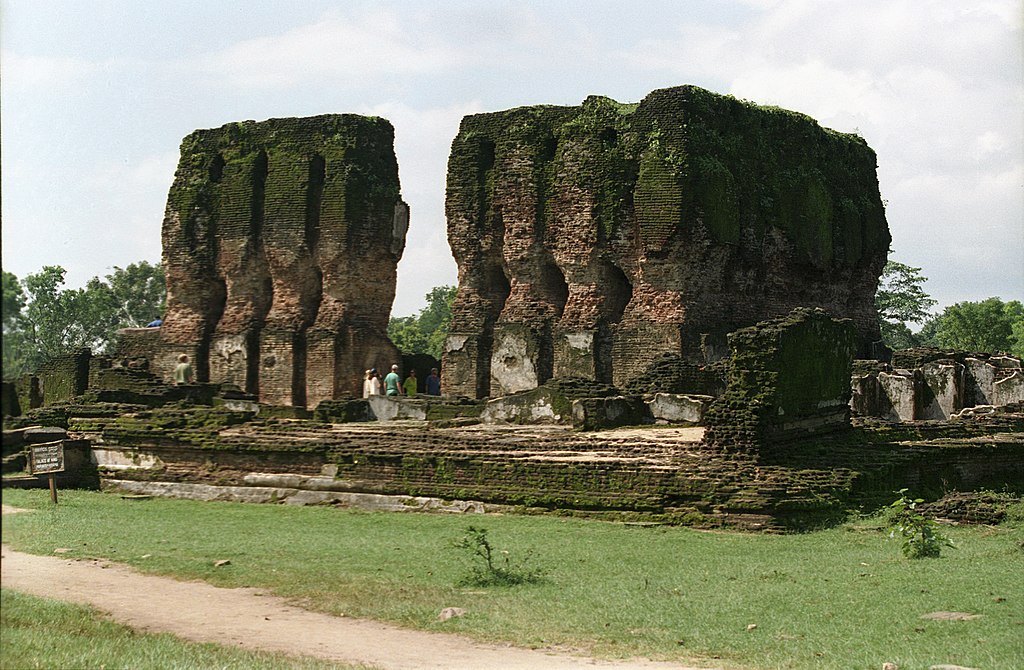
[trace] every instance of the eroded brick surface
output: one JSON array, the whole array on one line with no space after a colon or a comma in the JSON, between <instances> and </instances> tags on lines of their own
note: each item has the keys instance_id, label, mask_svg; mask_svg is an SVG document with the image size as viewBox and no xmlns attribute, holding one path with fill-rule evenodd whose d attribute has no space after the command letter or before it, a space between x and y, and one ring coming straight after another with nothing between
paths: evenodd
<instances>
[{"instance_id":1,"label":"eroded brick surface","mask_svg":"<svg viewBox=\"0 0 1024 670\"><path fill-rule=\"evenodd\" d=\"M385 120L347 114L230 123L218 129L198 130L184 139L178 169L169 196L163 228L163 261L167 279L168 303L160 344L150 361L154 371L169 377L180 353L192 357L199 381L230 383L273 404L315 406L319 401L361 392L362 371L372 366L383 369L400 358L385 332L394 295L397 263L403 251L409 210L401 199L391 125Z\"/></svg>"},{"instance_id":2,"label":"eroded brick surface","mask_svg":"<svg viewBox=\"0 0 1024 670\"><path fill-rule=\"evenodd\" d=\"M862 356L880 338L873 298L890 239L877 184L874 153L861 138L824 129L807 116L774 108L762 108L690 86L655 91L633 106L594 96L578 107L535 106L465 117L451 149L446 204L449 241L459 268L459 285L443 370L446 390L480 398L531 388L553 376L575 375L622 385L644 374L652 362L667 354L702 363L713 360L727 332L803 307L819 307L853 322Z\"/></svg>"}]
</instances>

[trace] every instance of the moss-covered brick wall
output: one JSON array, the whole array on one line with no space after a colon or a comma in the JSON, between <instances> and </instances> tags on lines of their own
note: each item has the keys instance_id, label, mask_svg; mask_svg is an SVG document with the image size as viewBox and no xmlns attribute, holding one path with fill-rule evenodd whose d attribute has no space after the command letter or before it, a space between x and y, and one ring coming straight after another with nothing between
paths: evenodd
<instances>
[{"instance_id":1,"label":"moss-covered brick wall","mask_svg":"<svg viewBox=\"0 0 1024 670\"><path fill-rule=\"evenodd\" d=\"M38 379L38 385L42 404L47 405L70 399L85 392L89 382L89 371L91 352L87 349L83 349L76 352L54 356L41 365L35 375ZM30 402L29 407L38 406Z\"/></svg>"},{"instance_id":2,"label":"moss-covered brick wall","mask_svg":"<svg viewBox=\"0 0 1024 670\"><path fill-rule=\"evenodd\" d=\"M152 346L151 367L168 379L180 354L191 356L198 380L232 384L270 404L314 406L322 400L361 393L362 371L370 367L384 369L399 357L386 335L387 320L394 297L397 264L404 248L409 209L401 199L391 123L380 118L348 114L231 123L217 129L197 130L182 141L179 166L169 194L163 229L163 260L167 278L168 306L158 345Z\"/></svg>"},{"instance_id":3,"label":"moss-covered brick wall","mask_svg":"<svg viewBox=\"0 0 1024 670\"><path fill-rule=\"evenodd\" d=\"M895 491L907 485L916 496L936 497L944 488L1024 491L1024 460L1019 436L1024 424L1021 413L948 424L933 422L912 427L871 424L793 442L769 443L753 458L734 458L692 442L685 431L671 428L580 433L564 426L520 427L503 426L448 428L422 423L352 425L263 419L246 413L203 408L93 412L78 406L67 420L69 430L93 439L104 481L207 484L238 488L239 498L258 488L277 485L281 498L300 489L307 501L344 502L333 493L356 492L471 500L619 519L647 519L699 525L726 525L755 529L800 529L843 520L856 505L890 503ZM324 406L326 413L347 412L343 402ZM216 497L226 500L233 492L221 488Z\"/></svg>"},{"instance_id":4,"label":"moss-covered brick wall","mask_svg":"<svg viewBox=\"0 0 1024 670\"><path fill-rule=\"evenodd\" d=\"M854 322L857 351L865 357L880 336L873 298L890 239L878 188L875 154L860 137L824 129L806 115L738 100L691 86L654 91L637 104L623 104L594 95L576 107L534 106L464 117L450 152L446 198L449 241L459 269L459 289L453 310L451 355L444 360L445 389L478 397L522 389L523 369L532 370L538 385L551 376L579 374L623 387L666 353L697 363L711 362L705 343L723 341L726 333L801 307L817 307ZM515 332L517 353L507 347L508 332Z\"/></svg>"},{"instance_id":5,"label":"moss-covered brick wall","mask_svg":"<svg viewBox=\"0 0 1024 670\"><path fill-rule=\"evenodd\" d=\"M17 390L14 382L9 382L3 381L0 393L0 408L4 417L21 415L22 411L18 396Z\"/></svg>"},{"instance_id":6,"label":"moss-covered brick wall","mask_svg":"<svg viewBox=\"0 0 1024 670\"><path fill-rule=\"evenodd\" d=\"M732 354L729 360L725 393L716 399L705 414L706 431L705 443L724 453L757 454L766 444L849 428L850 380L856 337L852 324L847 320L835 320L822 310L799 308L786 316L762 322L730 334L729 343Z\"/></svg>"}]
</instances>

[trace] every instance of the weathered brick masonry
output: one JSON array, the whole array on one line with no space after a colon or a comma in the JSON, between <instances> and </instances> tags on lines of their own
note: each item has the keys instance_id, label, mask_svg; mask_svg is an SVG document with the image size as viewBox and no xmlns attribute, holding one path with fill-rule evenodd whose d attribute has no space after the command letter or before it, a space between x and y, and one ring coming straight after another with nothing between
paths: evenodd
<instances>
[{"instance_id":1,"label":"weathered brick masonry","mask_svg":"<svg viewBox=\"0 0 1024 670\"><path fill-rule=\"evenodd\" d=\"M67 419L72 432L92 438L101 476L107 484L141 492L189 496L188 486L203 484L218 487L212 494L224 499L279 500L344 503L344 493L361 493L424 496L544 509L616 519L647 519L701 525L726 525L752 529L803 529L844 519L852 505L888 503L893 491L904 486L936 496L946 489L1019 488L1024 480L1020 439L1021 415L1006 417L999 433L973 422L945 426L941 433L930 437L915 427L874 426L771 448L754 458L727 457L685 439L682 429L621 429L591 433L574 432L566 426L480 426L441 429L424 423L323 425L311 422L258 421L244 414L152 412L137 411L132 415ZM175 492L175 483L187 485Z\"/></svg>"},{"instance_id":2,"label":"weathered brick masonry","mask_svg":"<svg viewBox=\"0 0 1024 670\"><path fill-rule=\"evenodd\" d=\"M401 199L391 123L383 119L348 115L237 122L216 129L196 131L183 140L177 173L169 194L163 229L163 261L167 279L168 308L152 368L168 377L182 352L194 358L198 380L233 384L271 404L315 406L319 401L359 392L363 369L398 361L398 353L385 335L394 296L397 264L403 249L409 209Z\"/></svg>"},{"instance_id":3,"label":"weathered brick masonry","mask_svg":"<svg viewBox=\"0 0 1024 670\"><path fill-rule=\"evenodd\" d=\"M443 368L444 388L475 397L494 396L534 387L554 376L582 376L620 386L644 373L651 363L668 352L701 363L721 357L726 333L799 307L818 307L854 323L858 354L865 356L880 337L873 298L890 240L877 185L875 154L861 138L824 129L809 117L775 108L764 108L690 86L655 91L633 106L594 96L578 107L535 106L465 117L451 148L446 207L450 245L459 267L459 286Z\"/></svg>"}]
</instances>

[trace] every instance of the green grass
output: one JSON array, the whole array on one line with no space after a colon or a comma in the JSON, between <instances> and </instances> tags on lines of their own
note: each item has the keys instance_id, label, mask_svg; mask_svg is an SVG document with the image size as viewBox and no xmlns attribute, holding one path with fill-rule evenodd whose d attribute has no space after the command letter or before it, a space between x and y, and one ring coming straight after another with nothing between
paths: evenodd
<instances>
[{"instance_id":1,"label":"green grass","mask_svg":"<svg viewBox=\"0 0 1024 670\"><path fill-rule=\"evenodd\" d=\"M244 651L213 644L186 643L169 634L144 634L107 620L95 610L23 594L7 589L0 589L0 627L3 633L0 648L0 667L9 669L90 668L145 670L175 670L216 668L220 670L338 670L343 667L355 670L364 666L346 666L309 659L299 659L278 654Z\"/></svg>"},{"instance_id":2,"label":"green grass","mask_svg":"<svg viewBox=\"0 0 1024 670\"><path fill-rule=\"evenodd\" d=\"M807 534L782 536L700 532L682 528L636 526L550 517L367 513L329 508L206 503L163 499L129 500L102 493L63 491L57 508L50 506L47 492L8 490L3 502L40 511L4 517L3 540L23 551L50 555L58 547L73 549L67 556L111 558L150 573L202 579L217 585L260 587L328 613L374 618L429 630L457 631L479 638L533 646L564 645L606 656L640 655L662 659L707 659L708 665L763 668L876 668L888 660L907 670L945 662L989 669L1024 668L1024 521L997 527L947 529L956 546L937 559L904 559L898 542L888 540L877 520ZM531 565L544 571L542 583L505 588L458 588L470 567L469 553L452 547L470 525L487 528L490 542L517 558L532 549ZM981 614L972 621L922 621L921 614L943 610ZM468 615L440 623L436 614L449 605L466 609ZM219 559L230 559L229 566L213 567Z\"/></svg>"}]
</instances>

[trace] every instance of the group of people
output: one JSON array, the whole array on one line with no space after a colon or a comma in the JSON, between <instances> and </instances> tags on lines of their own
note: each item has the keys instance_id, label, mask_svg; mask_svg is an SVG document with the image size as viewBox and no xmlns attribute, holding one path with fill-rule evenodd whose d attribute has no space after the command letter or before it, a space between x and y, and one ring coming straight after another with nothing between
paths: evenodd
<instances>
[{"instance_id":1,"label":"group of people","mask_svg":"<svg viewBox=\"0 0 1024 670\"><path fill-rule=\"evenodd\" d=\"M391 366L391 372L381 380L376 368L366 370L363 385L363 398L367 398L372 395L384 395L392 397L402 396L415 397L418 391L418 383L415 369L411 369L407 378L403 382L398 373L400 367L396 364ZM187 355L183 354L178 357L178 363L174 371L175 384L192 384L194 380L194 372ZM425 381L425 390L427 395L440 396L440 381L437 368L432 368L430 374Z\"/></svg>"},{"instance_id":2,"label":"group of people","mask_svg":"<svg viewBox=\"0 0 1024 670\"><path fill-rule=\"evenodd\" d=\"M410 397L416 397L418 390L418 382L415 369L411 369L407 377L403 382L399 374L399 366L396 364L391 366L391 371L381 380L378 371L374 368L366 370L363 385L363 398L367 398L372 395L383 395L391 397L403 396ZM440 396L440 380L437 368L432 368L430 374L425 381L425 390L427 395Z\"/></svg>"}]
</instances>

